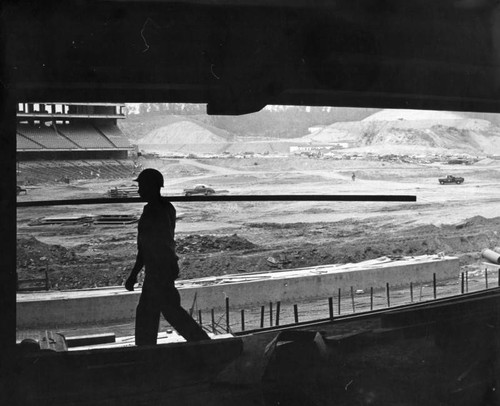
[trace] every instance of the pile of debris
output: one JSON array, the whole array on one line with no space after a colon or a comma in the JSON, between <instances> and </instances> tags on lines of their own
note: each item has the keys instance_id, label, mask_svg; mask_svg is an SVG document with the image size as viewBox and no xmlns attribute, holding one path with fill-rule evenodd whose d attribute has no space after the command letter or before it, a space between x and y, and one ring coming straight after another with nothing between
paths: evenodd
<instances>
[{"instance_id":1,"label":"pile of debris","mask_svg":"<svg viewBox=\"0 0 500 406\"><path fill-rule=\"evenodd\" d=\"M67 216L52 216L40 218L33 220L28 223L29 226L47 226L76 225L90 225L93 221L93 217L86 215L71 215Z\"/></svg>"},{"instance_id":2,"label":"pile of debris","mask_svg":"<svg viewBox=\"0 0 500 406\"><path fill-rule=\"evenodd\" d=\"M115 187L108 190L107 193L108 197L113 198L122 198L139 197L138 190L137 186L123 186L119 187Z\"/></svg>"},{"instance_id":3,"label":"pile of debris","mask_svg":"<svg viewBox=\"0 0 500 406\"><path fill-rule=\"evenodd\" d=\"M200 253L215 252L233 250L237 250L252 249L256 247L256 245L245 239L235 234L228 236L200 235L196 234L177 239L177 252L181 254L190 253Z\"/></svg>"},{"instance_id":4,"label":"pile of debris","mask_svg":"<svg viewBox=\"0 0 500 406\"><path fill-rule=\"evenodd\" d=\"M46 244L33 237L26 238L17 238L17 251L16 256L18 269L44 269L49 264L57 263L60 264L66 263L75 259L75 252L68 249L60 245L56 245Z\"/></svg>"}]
</instances>

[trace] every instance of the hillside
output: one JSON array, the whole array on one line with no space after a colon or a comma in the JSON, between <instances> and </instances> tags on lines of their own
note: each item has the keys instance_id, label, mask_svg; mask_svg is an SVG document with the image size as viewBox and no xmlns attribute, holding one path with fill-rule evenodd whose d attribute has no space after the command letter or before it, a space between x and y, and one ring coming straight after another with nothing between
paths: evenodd
<instances>
[{"instance_id":1,"label":"hillside","mask_svg":"<svg viewBox=\"0 0 500 406\"><path fill-rule=\"evenodd\" d=\"M140 150L163 153L168 152L185 153L220 154L226 152L237 154L246 152L267 153L287 153L291 145L308 144L350 143L350 147L367 152L382 153L390 147L390 152L402 154L457 154L464 153L472 155L500 154L500 120L498 115L457 112L360 109L323 107L271 106L257 113L243 116L209 116L194 108L183 112L181 105L168 106L177 114L171 114L155 104L141 109L120 122L120 127L133 143L139 144Z\"/></svg>"},{"instance_id":2,"label":"hillside","mask_svg":"<svg viewBox=\"0 0 500 406\"><path fill-rule=\"evenodd\" d=\"M421 151L427 148L434 153L441 151L456 150L472 154L500 154L500 128L486 120L470 118L466 113L439 112L433 111L394 110L382 110L360 121L337 123L320 128L303 138L309 142L320 143L349 142L352 146L361 147L366 151L373 147L376 151L382 146L397 146L400 153L406 149L409 153L416 148Z\"/></svg>"},{"instance_id":3,"label":"hillside","mask_svg":"<svg viewBox=\"0 0 500 406\"><path fill-rule=\"evenodd\" d=\"M126 120L119 120L118 125L127 137L134 143L145 137L152 131L179 121L189 121L197 124L220 136L224 137L228 134L243 138L278 138L283 139L300 137L308 133L308 128L318 125L329 125L338 122L362 120L380 109L345 108L327 107L281 106L269 106L261 111L256 113L240 116L208 116L199 105L186 106L179 104L127 104L128 113Z\"/></svg>"},{"instance_id":4,"label":"hillside","mask_svg":"<svg viewBox=\"0 0 500 406\"><path fill-rule=\"evenodd\" d=\"M373 114L362 120L363 122L384 121L403 121L420 122L433 121L440 122L448 120L458 120L466 118L468 117L464 114L455 112L441 111L426 111L402 109L386 109Z\"/></svg>"},{"instance_id":5,"label":"hillside","mask_svg":"<svg viewBox=\"0 0 500 406\"><path fill-rule=\"evenodd\" d=\"M213 129L208 128L206 126L186 120L180 120L153 130L144 137L140 138L137 142L139 145L146 144L193 144L216 143L226 143L234 138L231 135L220 130L215 134Z\"/></svg>"},{"instance_id":6,"label":"hillside","mask_svg":"<svg viewBox=\"0 0 500 406\"><path fill-rule=\"evenodd\" d=\"M211 125L210 120L205 120L205 118L209 116L192 114L188 115L159 113L146 114L129 114L125 120L118 121L118 126L132 143L136 144L138 140L143 139L152 132L179 122L188 122L193 123L207 130L214 134L225 138L230 136L228 132L215 126Z\"/></svg>"}]
</instances>

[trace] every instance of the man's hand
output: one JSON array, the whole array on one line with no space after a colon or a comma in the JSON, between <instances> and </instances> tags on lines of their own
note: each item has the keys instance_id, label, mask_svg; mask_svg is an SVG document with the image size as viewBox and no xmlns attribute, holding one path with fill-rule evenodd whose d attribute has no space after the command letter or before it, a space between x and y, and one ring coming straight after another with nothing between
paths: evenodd
<instances>
[{"instance_id":1,"label":"man's hand","mask_svg":"<svg viewBox=\"0 0 500 406\"><path fill-rule=\"evenodd\" d=\"M129 291L134 291L134 286L137 282L137 277L132 275L126 280L125 284L125 288Z\"/></svg>"}]
</instances>

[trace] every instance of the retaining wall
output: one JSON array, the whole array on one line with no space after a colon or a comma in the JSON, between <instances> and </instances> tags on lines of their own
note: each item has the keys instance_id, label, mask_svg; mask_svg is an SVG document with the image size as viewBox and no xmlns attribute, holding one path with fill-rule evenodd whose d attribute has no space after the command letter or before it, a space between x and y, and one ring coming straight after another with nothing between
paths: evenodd
<instances>
[{"instance_id":1,"label":"retaining wall","mask_svg":"<svg viewBox=\"0 0 500 406\"><path fill-rule=\"evenodd\" d=\"M447 280L459 277L459 263L456 257L421 256L396 260L385 258L353 264L323 266L271 272L255 273L179 281L177 286L181 295L182 304L186 309L191 307L196 297L196 308L200 310L220 309L225 307L225 298L229 298L231 308L241 308L265 304L270 302L325 298L333 295L339 288L348 292L352 285L353 289L385 288L387 282L393 288L415 284L432 282L434 273L437 280ZM17 307L17 328L60 328L64 326L105 323L133 319L141 289L129 293L122 287L107 288L72 291L28 293L18 294Z\"/></svg>"}]
</instances>

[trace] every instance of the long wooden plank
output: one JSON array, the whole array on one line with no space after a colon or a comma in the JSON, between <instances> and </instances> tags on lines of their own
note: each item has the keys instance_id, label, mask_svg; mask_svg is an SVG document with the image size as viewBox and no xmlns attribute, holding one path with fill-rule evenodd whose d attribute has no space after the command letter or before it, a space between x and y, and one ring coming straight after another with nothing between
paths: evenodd
<instances>
[{"instance_id":1,"label":"long wooden plank","mask_svg":"<svg viewBox=\"0 0 500 406\"><path fill-rule=\"evenodd\" d=\"M221 201L233 202L236 201L345 201L352 202L356 201L361 202L416 202L416 196L408 195L223 195L219 196L163 196L173 202L192 202ZM87 199L50 200L38 201L17 202L17 207L59 206L66 205L82 205L128 203L145 203L141 198L91 198Z\"/></svg>"},{"instance_id":2,"label":"long wooden plank","mask_svg":"<svg viewBox=\"0 0 500 406\"><path fill-rule=\"evenodd\" d=\"M74 347L89 346L93 345L109 343L113 343L116 341L116 337L114 333L105 333L103 334L97 334L85 335L70 337L66 337L66 341L68 348Z\"/></svg>"}]
</instances>

